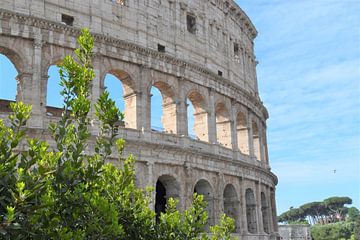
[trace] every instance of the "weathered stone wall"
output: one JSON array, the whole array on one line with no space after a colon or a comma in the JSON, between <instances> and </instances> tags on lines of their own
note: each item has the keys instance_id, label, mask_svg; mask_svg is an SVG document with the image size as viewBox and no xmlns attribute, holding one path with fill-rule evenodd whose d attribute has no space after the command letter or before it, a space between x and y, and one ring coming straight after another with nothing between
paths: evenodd
<instances>
[{"instance_id":1,"label":"weathered stone wall","mask_svg":"<svg viewBox=\"0 0 360 240\"><path fill-rule=\"evenodd\" d=\"M82 27L90 27L95 39L95 53L93 65L96 76L92 88L92 99L94 103L105 87L104 80L106 74L111 73L123 83L125 104L125 127L120 129L119 135L128 143L124 154L133 153L137 159L137 184L142 187L162 184L166 191L165 197L179 197L181 210L190 205L193 191L206 195L211 223L217 222L222 211L236 218L236 234L242 239L273 239L277 234L275 196L276 176L271 172L267 155L266 126L267 112L258 96L253 45L256 30L241 9L233 1L207 0L185 1L163 0L126 0L124 5L118 0L20 0L12 1L2 0L0 7L0 53L8 57L14 64L18 72L18 84L17 99L33 105L33 114L28 124L30 135L50 139L46 130L49 122L57 120L59 111L46 105L48 74L49 67L59 62L67 54L71 54L76 45L76 39ZM163 98L163 120L164 132L152 131L150 124L151 86L159 88ZM195 107L195 130L197 140L188 137L187 120L187 97ZM0 117L5 119L8 114L7 102L2 101L0 105ZM196 19L195 30L188 27L188 15ZM92 152L93 142L90 140L88 152ZM97 134L96 121L91 133ZM165 46L165 52L158 48L158 44Z\"/></svg>"},{"instance_id":2,"label":"weathered stone wall","mask_svg":"<svg viewBox=\"0 0 360 240\"><path fill-rule=\"evenodd\" d=\"M292 225L280 225L279 228L280 239L285 240L311 240L312 238L311 239L310 225L296 225L290 224Z\"/></svg>"}]
</instances>

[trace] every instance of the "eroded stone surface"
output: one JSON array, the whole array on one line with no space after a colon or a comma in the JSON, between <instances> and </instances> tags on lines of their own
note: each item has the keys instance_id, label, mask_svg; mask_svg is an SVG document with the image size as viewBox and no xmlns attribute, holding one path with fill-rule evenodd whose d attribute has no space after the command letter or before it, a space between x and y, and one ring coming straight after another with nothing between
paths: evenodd
<instances>
[{"instance_id":1,"label":"eroded stone surface","mask_svg":"<svg viewBox=\"0 0 360 240\"><path fill-rule=\"evenodd\" d=\"M270 170L267 151L266 132L266 121L268 114L258 95L253 42L257 32L245 13L231 0L176 0L34 0L30 2L26 0L2 0L0 7L0 52L11 60L19 73L17 99L33 105L33 114L28 124L29 134L51 140L46 130L49 122L58 120L58 110L46 106L48 71L49 67L60 62L66 54L71 54L76 45L76 39L82 27L88 27L94 35L95 43L94 71L96 75L92 89L92 102L96 100L103 90L105 74L111 73L121 81L124 89L125 111L125 127L120 129L119 136L128 141L124 154L133 153L137 160L137 184L142 187L149 186L157 187L159 202L171 197L179 197L181 210L190 205L194 191L205 195L211 223L217 223L222 210L236 219L236 235L241 239L275 239L278 231L276 219L275 190L277 178ZM151 86L159 88L163 98L163 132L152 131L150 124ZM195 108L194 125L197 140L188 137L187 110L186 98L190 100ZM0 117L5 119L8 113L7 103L2 101L0 105ZM94 140L90 140L88 151L91 155ZM96 122L91 130L95 137L97 132ZM160 203L154 205L154 209L161 209ZM115 154L112 161L118 165Z\"/></svg>"}]
</instances>

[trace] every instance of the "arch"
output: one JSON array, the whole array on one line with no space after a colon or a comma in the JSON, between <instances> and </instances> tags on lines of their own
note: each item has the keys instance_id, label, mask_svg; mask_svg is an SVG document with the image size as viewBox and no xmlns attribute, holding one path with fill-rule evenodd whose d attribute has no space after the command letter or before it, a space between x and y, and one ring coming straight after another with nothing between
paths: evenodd
<instances>
[{"instance_id":1,"label":"arch","mask_svg":"<svg viewBox=\"0 0 360 240\"><path fill-rule=\"evenodd\" d=\"M0 98L1 110L10 110L9 107L9 102L11 101L15 101L17 96L17 85L18 87L17 81L18 71L14 63L5 55L0 52L0 87Z\"/></svg>"},{"instance_id":2,"label":"arch","mask_svg":"<svg viewBox=\"0 0 360 240\"><path fill-rule=\"evenodd\" d=\"M10 49L6 47L0 46L0 54L1 54L7 57L14 66L17 72L19 73L23 73L25 69L24 62L25 57L23 57L18 53L14 50Z\"/></svg>"},{"instance_id":3,"label":"arch","mask_svg":"<svg viewBox=\"0 0 360 240\"><path fill-rule=\"evenodd\" d=\"M194 90L191 90L187 96L187 99L191 102L194 109L193 118L194 118L193 131L198 139L204 141L209 141L208 120L208 113L205 108L205 101L203 96L198 92Z\"/></svg>"},{"instance_id":4,"label":"arch","mask_svg":"<svg viewBox=\"0 0 360 240\"><path fill-rule=\"evenodd\" d=\"M249 189L246 189L245 197L246 201L246 210L247 224L248 232L253 234L257 233L257 224L256 209L256 205L254 193L252 189L251 188L247 188Z\"/></svg>"},{"instance_id":5,"label":"arch","mask_svg":"<svg viewBox=\"0 0 360 240\"><path fill-rule=\"evenodd\" d=\"M214 224L215 220L214 211L214 200L213 189L209 182L207 180L203 179L201 179L195 184L194 189L194 193L196 193L204 196L204 200L207 203L206 210L208 214L208 222L207 227Z\"/></svg>"},{"instance_id":6,"label":"arch","mask_svg":"<svg viewBox=\"0 0 360 240\"><path fill-rule=\"evenodd\" d=\"M260 144L260 140L258 124L254 121L252 121L252 133L253 147L254 155L256 158L256 159L260 161L261 159L260 150L261 145Z\"/></svg>"},{"instance_id":7,"label":"arch","mask_svg":"<svg viewBox=\"0 0 360 240\"><path fill-rule=\"evenodd\" d=\"M249 155L249 144L248 129L246 116L243 112L239 111L236 117L236 128L238 148L240 152L244 154Z\"/></svg>"},{"instance_id":8,"label":"arch","mask_svg":"<svg viewBox=\"0 0 360 240\"><path fill-rule=\"evenodd\" d=\"M268 215L269 208L265 193L263 192L261 192L261 210L263 222L263 226L264 230L265 233L269 233L269 213Z\"/></svg>"},{"instance_id":9,"label":"arch","mask_svg":"<svg viewBox=\"0 0 360 240\"><path fill-rule=\"evenodd\" d=\"M124 90L123 85L120 79L114 75L110 73L109 73L105 75L104 80L104 89L109 92L109 95L114 102L115 100L115 103L118 108L121 112L124 112L125 108L124 95Z\"/></svg>"},{"instance_id":10,"label":"arch","mask_svg":"<svg viewBox=\"0 0 360 240\"><path fill-rule=\"evenodd\" d=\"M114 76L119 80L121 81L123 89L123 92L124 98L131 94L135 92L135 85L134 81L128 72L118 69L112 69L108 71L107 74L110 74ZM104 87L105 85L105 76L103 81ZM106 74L105 75L106 77Z\"/></svg>"},{"instance_id":11,"label":"arch","mask_svg":"<svg viewBox=\"0 0 360 240\"><path fill-rule=\"evenodd\" d=\"M163 175L158 178L158 179L156 183L155 202L155 206L156 220L158 223L161 213L165 212L166 209L167 199L172 198L179 198L180 194L180 185L177 180L173 177L169 175Z\"/></svg>"},{"instance_id":12,"label":"arch","mask_svg":"<svg viewBox=\"0 0 360 240\"><path fill-rule=\"evenodd\" d=\"M62 108L62 101L53 102L48 105L48 98L56 99L63 99L59 93L60 89L59 87L60 77L58 73L58 69L52 66L60 66L65 56L73 54L73 49L64 47L58 45L46 44L42 46L41 57L41 89L40 102L44 107L47 115L54 116L61 116L62 110L58 108ZM49 96L49 87L56 94L53 96ZM51 69L55 69L53 74L50 70L53 70Z\"/></svg>"},{"instance_id":13,"label":"arch","mask_svg":"<svg viewBox=\"0 0 360 240\"><path fill-rule=\"evenodd\" d=\"M222 145L228 148L232 148L231 129L230 115L228 110L226 106L223 102L219 102L221 103L216 104L215 110L216 122L216 130L217 142Z\"/></svg>"},{"instance_id":14,"label":"arch","mask_svg":"<svg viewBox=\"0 0 360 240\"><path fill-rule=\"evenodd\" d=\"M11 46L14 39L4 36L1 42L2 46L0 46L0 55L3 55L0 65L0 77L1 75L0 84L1 82L0 99L2 99L0 105L1 111L7 112L11 110L9 105L11 101L22 100L22 87L24 84L22 81L22 77L25 72L25 64L27 61L30 65L31 62L26 60L28 56L22 54L22 52L19 52L15 49L11 49L3 46Z\"/></svg>"},{"instance_id":15,"label":"arch","mask_svg":"<svg viewBox=\"0 0 360 240\"><path fill-rule=\"evenodd\" d=\"M106 89L110 93L110 97L112 97L116 104L119 108L124 114L124 123L121 125L127 128L136 128L136 121L137 117L136 115L137 107L135 89L135 84L133 79L128 72L118 69L111 69L105 73L101 82L102 85L102 89ZM117 80L120 82L116 83L116 81Z\"/></svg>"},{"instance_id":16,"label":"arch","mask_svg":"<svg viewBox=\"0 0 360 240\"><path fill-rule=\"evenodd\" d=\"M224 213L235 220L235 232L239 234L240 230L239 225L240 227L239 218L240 213L239 211L239 207L240 203L234 186L231 184L227 184L225 188L223 193L224 207Z\"/></svg>"},{"instance_id":17,"label":"arch","mask_svg":"<svg viewBox=\"0 0 360 240\"><path fill-rule=\"evenodd\" d=\"M177 108L175 99L175 95L173 90L171 86L167 83L160 81L156 81L149 87L150 104L154 110L156 108L158 107L151 105L151 102L156 100L152 99L151 88L155 88L160 92L162 100L162 114L161 121L163 130L168 133L177 133L177 121L176 108ZM150 119L154 118L151 116L155 113L150 111Z\"/></svg>"}]
</instances>

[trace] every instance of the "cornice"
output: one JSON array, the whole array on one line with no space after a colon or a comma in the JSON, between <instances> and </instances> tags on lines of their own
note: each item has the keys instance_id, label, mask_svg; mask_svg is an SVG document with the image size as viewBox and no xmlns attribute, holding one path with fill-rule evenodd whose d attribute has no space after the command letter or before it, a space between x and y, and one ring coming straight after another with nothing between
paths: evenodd
<instances>
[{"instance_id":1,"label":"cornice","mask_svg":"<svg viewBox=\"0 0 360 240\"><path fill-rule=\"evenodd\" d=\"M244 170L240 172L231 170L227 167L226 169L220 169L215 167L211 164L206 165L193 162L187 160L176 163L170 163L159 161L159 163L169 164L173 164L181 166L187 165L186 166L196 169L214 172L218 172L220 171L228 175L232 175L246 179L254 180L243 175L249 172L257 173L267 177L274 184L274 188L278 183L278 179L276 175L269 170L241 160L230 158L220 155L202 151L197 148L187 148L181 145L163 141L160 143L155 143L151 141L148 141L144 138L130 138L122 137L120 132L118 137L126 140L125 154L127 150L133 153L133 148L140 149L165 150L178 156L195 156L200 159L203 158L207 159L207 162L226 162L228 166L232 166ZM48 129L40 129L30 128L27 133L33 136L49 137L50 135ZM126 131L135 132L141 132L140 130L132 129L124 129L126 128L120 130L126 135ZM96 136L92 134L90 141L94 143L96 142ZM143 159L139 159L139 162L148 162ZM180 139L184 137L172 135ZM112 156L118 158L117 154ZM91 154L89 151L87 154ZM210 145L209 143L205 143Z\"/></svg>"}]
</instances>

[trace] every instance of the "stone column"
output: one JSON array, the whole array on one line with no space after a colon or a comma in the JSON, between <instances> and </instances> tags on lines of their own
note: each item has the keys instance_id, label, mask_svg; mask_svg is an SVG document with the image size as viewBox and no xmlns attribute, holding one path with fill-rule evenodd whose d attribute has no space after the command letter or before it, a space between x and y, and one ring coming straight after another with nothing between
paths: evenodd
<instances>
[{"instance_id":1,"label":"stone column","mask_svg":"<svg viewBox=\"0 0 360 240\"><path fill-rule=\"evenodd\" d=\"M194 192L194 185L197 184L193 182L193 177L192 172L193 174L194 170L189 164L190 163L185 163L184 170L185 174L185 178L184 183L185 183L184 194L184 209L189 207L192 203L192 199ZM187 157L188 159L188 156Z\"/></svg>"},{"instance_id":2,"label":"stone column","mask_svg":"<svg viewBox=\"0 0 360 240\"><path fill-rule=\"evenodd\" d=\"M256 190L256 207L257 219L257 223L258 233L261 234L265 234L264 229L263 222L262 209L261 211L262 206L261 201L261 190L259 181L258 180L255 184Z\"/></svg>"},{"instance_id":3,"label":"stone column","mask_svg":"<svg viewBox=\"0 0 360 240\"><path fill-rule=\"evenodd\" d=\"M235 109L235 100L232 100L231 103L230 115L231 127L231 141L233 152L235 153L240 151L238 145L237 127L236 114L237 113L232 110ZM235 157L234 159L236 159Z\"/></svg>"},{"instance_id":4,"label":"stone column","mask_svg":"<svg viewBox=\"0 0 360 240\"><path fill-rule=\"evenodd\" d=\"M247 126L249 130L248 132L249 146L249 154L251 158L255 160L256 159L254 149L253 133L252 124L252 113L251 115L250 110L248 110L247 122Z\"/></svg>"},{"instance_id":5,"label":"stone column","mask_svg":"<svg viewBox=\"0 0 360 240\"><path fill-rule=\"evenodd\" d=\"M219 172L218 175L218 180L214 190L214 215L215 223L219 223L220 217L221 215L224 211L224 200L223 195L225 188L225 178L223 172Z\"/></svg>"},{"instance_id":6,"label":"stone column","mask_svg":"<svg viewBox=\"0 0 360 240\"><path fill-rule=\"evenodd\" d=\"M275 201L275 189L270 189L270 200L271 210L271 214L273 225L274 232L278 232L277 215L277 213Z\"/></svg>"},{"instance_id":7,"label":"stone column","mask_svg":"<svg viewBox=\"0 0 360 240\"><path fill-rule=\"evenodd\" d=\"M209 132L209 142L213 144L217 143L216 128L216 121L215 110L215 106L214 91L211 89L209 89L209 116L208 120Z\"/></svg>"},{"instance_id":8,"label":"stone column","mask_svg":"<svg viewBox=\"0 0 360 240\"><path fill-rule=\"evenodd\" d=\"M26 74L21 74L18 79L21 83L22 87L22 96L25 103L32 105L32 114L27 125L31 128L43 128L43 120L44 118L42 109L41 98L41 79L42 81L41 70L42 48L43 47L42 36L39 31L36 35L33 46L34 46L32 60L32 73Z\"/></svg>"},{"instance_id":9,"label":"stone column","mask_svg":"<svg viewBox=\"0 0 360 240\"><path fill-rule=\"evenodd\" d=\"M148 68L142 65L139 70L139 79L136 80L140 82L139 91L136 98L137 99L136 104L136 114L137 122L136 120L137 129L142 130L151 130L151 118L150 120L151 114L150 109L151 107L150 90L148 89L147 88L151 78L151 70Z\"/></svg>"},{"instance_id":10,"label":"stone column","mask_svg":"<svg viewBox=\"0 0 360 240\"><path fill-rule=\"evenodd\" d=\"M263 126L260 121L260 123L258 127L258 131L259 145L260 157L261 165L265 166L266 161L265 157L263 137Z\"/></svg>"},{"instance_id":11,"label":"stone column","mask_svg":"<svg viewBox=\"0 0 360 240\"><path fill-rule=\"evenodd\" d=\"M103 73L101 67L102 58L101 54L95 52L92 64L94 73L94 77L91 84L91 103L92 103L89 115L92 124L91 128L92 134L96 135L99 130L99 126L96 115L95 114L95 108L94 106L100 96L104 90L104 82L102 82Z\"/></svg>"},{"instance_id":12,"label":"stone column","mask_svg":"<svg viewBox=\"0 0 360 240\"><path fill-rule=\"evenodd\" d=\"M269 167L269 157L268 153L267 140L266 127L264 124L263 129L263 141L264 155L265 161L264 161L266 166Z\"/></svg>"},{"instance_id":13,"label":"stone column","mask_svg":"<svg viewBox=\"0 0 360 240\"><path fill-rule=\"evenodd\" d=\"M239 210L240 215L241 231L242 234L248 234L247 220L246 211L246 203L245 192L246 190L243 179L241 178L239 178L240 184L240 212Z\"/></svg>"},{"instance_id":14,"label":"stone column","mask_svg":"<svg viewBox=\"0 0 360 240\"><path fill-rule=\"evenodd\" d=\"M176 119L177 123L177 134L181 135L188 136L188 120L187 115L188 111L187 106L188 108L187 102L186 104L187 99L185 95L183 87L180 86L182 86L181 81L183 81L183 79L179 77L178 79L179 93L178 97L176 113L177 115Z\"/></svg>"},{"instance_id":15,"label":"stone column","mask_svg":"<svg viewBox=\"0 0 360 240\"><path fill-rule=\"evenodd\" d=\"M269 233L273 233L274 231L274 226L272 214L272 209L270 195L270 190L268 186L267 185L266 192L268 208L268 217L269 223L268 221L269 229Z\"/></svg>"},{"instance_id":16,"label":"stone column","mask_svg":"<svg viewBox=\"0 0 360 240\"><path fill-rule=\"evenodd\" d=\"M147 173L147 186L155 186L154 179L154 172L153 167L154 169L154 163L150 161L146 162L148 172ZM155 204L156 191L153 191L153 197L152 195L153 203L148 204L150 205L149 208L154 211L155 209L154 202Z\"/></svg>"}]
</instances>

